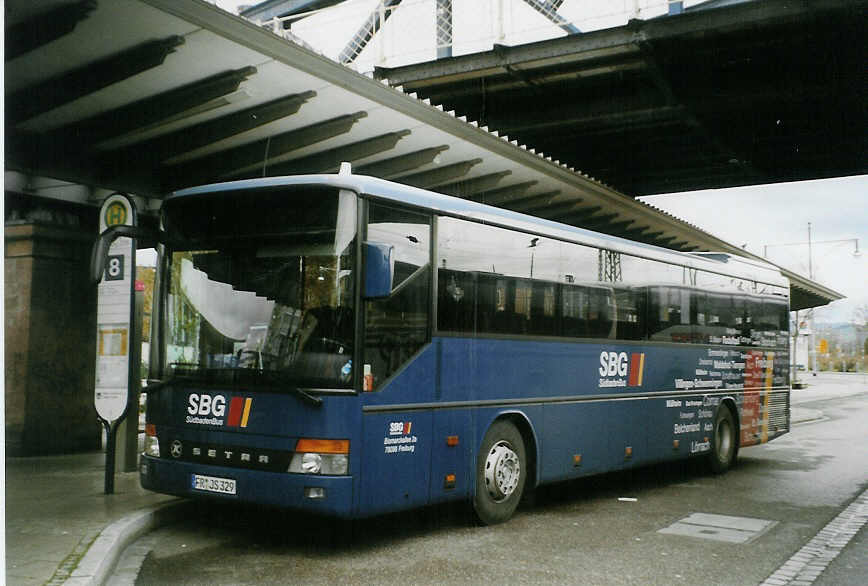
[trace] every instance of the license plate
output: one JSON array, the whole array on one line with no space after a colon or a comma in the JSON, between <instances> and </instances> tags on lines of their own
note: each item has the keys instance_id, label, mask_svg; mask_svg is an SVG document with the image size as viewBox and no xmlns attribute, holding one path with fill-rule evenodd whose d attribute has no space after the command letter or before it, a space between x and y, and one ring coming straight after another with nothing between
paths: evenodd
<instances>
[{"instance_id":1,"label":"license plate","mask_svg":"<svg viewBox=\"0 0 868 586\"><path fill-rule=\"evenodd\" d=\"M236 494L236 479L231 479L192 474L192 489L216 493L234 495Z\"/></svg>"}]
</instances>

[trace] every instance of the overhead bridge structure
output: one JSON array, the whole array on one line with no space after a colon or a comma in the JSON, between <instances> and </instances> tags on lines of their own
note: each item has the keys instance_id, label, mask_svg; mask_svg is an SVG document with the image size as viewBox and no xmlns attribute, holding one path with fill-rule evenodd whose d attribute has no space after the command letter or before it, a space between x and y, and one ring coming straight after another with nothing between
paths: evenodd
<instances>
[{"instance_id":1,"label":"overhead bridge structure","mask_svg":"<svg viewBox=\"0 0 868 586\"><path fill-rule=\"evenodd\" d=\"M504 132L594 176L630 196L868 174L868 42L868 0L713 0L686 9L680 14L630 22L623 26L516 46L496 46L490 51L377 71L376 76Z\"/></svg>"}]
</instances>

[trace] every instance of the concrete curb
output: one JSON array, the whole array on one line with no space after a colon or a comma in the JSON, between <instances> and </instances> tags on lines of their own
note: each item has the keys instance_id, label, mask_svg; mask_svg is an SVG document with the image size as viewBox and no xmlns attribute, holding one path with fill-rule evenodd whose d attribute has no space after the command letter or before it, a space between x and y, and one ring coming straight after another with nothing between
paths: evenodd
<instances>
[{"instance_id":1,"label":"concrete curb","mask_svg":"<svg viewBox=\"0 0 868 586\"><path fill-rule=\"evenodd\" d=\"M782 586L793 585L808 586L818 579L837 556L844 550L859 531L868 521L868 490L865 490L774 573L759 586Z\"/></svg>"},{"instance_id":2,"label":"concrete curb","mask_svg":"<svg viewBox=\"0 0 868 586\"><path fill-rule=\"evenodd\" d=\"M180 499L128 515L114 522L102 530L81 559L67 580L62 583L66 586L102 586L110 576L125 548L141 536L151 530L178 520L191 503Z\"/></svg>"}]
</instances>

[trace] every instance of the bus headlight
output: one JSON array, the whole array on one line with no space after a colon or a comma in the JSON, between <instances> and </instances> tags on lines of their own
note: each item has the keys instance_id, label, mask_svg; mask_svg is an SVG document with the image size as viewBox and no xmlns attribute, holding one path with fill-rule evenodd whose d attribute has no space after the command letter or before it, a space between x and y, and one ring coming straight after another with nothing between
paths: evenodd
<instances>
[{"instance_id":1,"label":"bus headlight","mask_svg":"<svg viewBox=\"0 0 868 586\"><path fill-rule=\"evenodd\" d=\"M160 450L158 438L156 435L156 427L152 424L147 424L145 431L144 454L153 457L160 458Z\"/></svg>"},{"instance_id":2,"label":"bus headlight","mask_svg":"<svg viewBox=\"0 0 868 586\"><path fill-rule=\"evenodd\" d=\"M329 475L348 475L349 453L349 440L333 440L299 439L288 469L290 473Z\"/></svg>"},{"instance_id":3,"label":"bus headlight","mask_svg":"<svg viewBox=\"0 0 868 586\"><path fill-rule=\"evenodd\" d=\"M304 453L302 456L301 468L303 473L312 474L320 474L322 467L322 455L315 453Z\"/></svg>"}]
</instances>

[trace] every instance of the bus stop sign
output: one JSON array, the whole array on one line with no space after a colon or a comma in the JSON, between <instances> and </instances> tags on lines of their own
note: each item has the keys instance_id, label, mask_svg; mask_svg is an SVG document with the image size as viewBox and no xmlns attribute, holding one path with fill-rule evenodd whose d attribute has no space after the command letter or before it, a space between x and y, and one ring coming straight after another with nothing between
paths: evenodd
<instances>
[{"instance_id":1,"label":"bus stop sign","mask_svg":"<svg viewBox=\"0 0 868 586\"><path fill-rule=\"evenodd\" d=\"M133 239L122 237L115 240L109 249L102 281L98 285L96 379L94 401L96 410L100 418L107 422L117 421L123 417L127 407L131 366L129 362L130 347L133 342L132 321L133 295L135 264L135 248ZM135 209L132 201L126 195L114 194L104 201L100 211L100 233L114 225L135 225Z\"/></svg>"}]
</instances>

